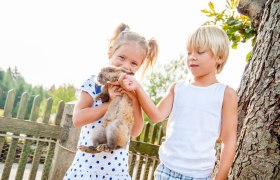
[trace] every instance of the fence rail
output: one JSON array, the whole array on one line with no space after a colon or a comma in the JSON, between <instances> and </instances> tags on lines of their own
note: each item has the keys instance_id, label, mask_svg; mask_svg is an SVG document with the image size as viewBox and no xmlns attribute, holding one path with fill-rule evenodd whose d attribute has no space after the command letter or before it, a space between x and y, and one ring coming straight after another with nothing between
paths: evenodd
<instances>
[{"instance_id":1,"label":"fence rail","mask_svg":"<svg viewBox=\"0 0 280 180\"><path fill-rule=\"evenodd\" d=\"M31 180L36 178L38 167L40 163L43 150L46 151L43 170L41 178L47 180L49 175L54 152L54 143L58 140L62 140L67 138L67 129L60 126L60 124L64 107L64 103L62 100L59 104L55 120L55 124L49 124L51 109L53 102L51 98L47 99L46 108L43 113L42 122L39 119L39 110L41 98L39 96L35 96L32 106L29 120L23 119L27 109L28 97L29 97L27 93L23 93L21 97L17 114L17 117L11 117L15 99L15 90L9 90L5 104L3 116L0 117L0 147L1 157L3 157L3 152L7 152L3 169L1 173L1 180L9 180L12 167L15 160L18 144L21 143L22 147L20 151L20 155L16 172L14 179L18 180L23 179L27 163L32 159L31 170L30 168L28 180ZM9 142L8 151L4 151L3 150L4 144L8 144ZM47 143L43 141L50 141Z\"/></svg>"},{"instance_id":2,"label":"fence rail","mask_svg":"<svg viewBox=\"0 0 280 180\"><path fill-rule=\"evenodd\" d=\"M28 121L20 119L5 117L0 117L0 122L1 126L0 127L0 131L4 131L16 134L22 133L21 134L36 136L44 138L51 138L55 139L66 140L68 135L68 129L59 126L48 124L39 123L35 123L31 121Z\"/></svg>"}]
</instances>

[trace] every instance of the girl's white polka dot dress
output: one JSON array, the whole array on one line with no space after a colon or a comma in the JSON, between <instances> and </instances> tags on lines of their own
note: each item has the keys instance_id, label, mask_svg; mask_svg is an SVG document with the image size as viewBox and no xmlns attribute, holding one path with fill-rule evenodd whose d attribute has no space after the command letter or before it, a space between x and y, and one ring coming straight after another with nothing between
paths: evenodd
<instances>
[{"instance_id":1,"label":"girl's white polka dot dress","mask_svg":"<svg viewBox=\"0 0 280 180\"><path fill-rule=\"evenodd\" d=\"M76 154L72 164L65 174L64 180L110 180L130 180L131 178L128 173L128 152L129 144L125 149L114 150L110 152L103 152L95 154L91 154L83 152L78 150ZM82 127L79 139L78 145L92 146L92 143L90 139L92 132L98 126L102 124L103 119L102 118L90 124L88 124ZM95 95L101 92L101 87L95 83L95 76L93 76L83 84L80 89L87 92L94 98L93 108L99 105L103 102L99 101L95 101Z\"/></svg>"}]
</instances>

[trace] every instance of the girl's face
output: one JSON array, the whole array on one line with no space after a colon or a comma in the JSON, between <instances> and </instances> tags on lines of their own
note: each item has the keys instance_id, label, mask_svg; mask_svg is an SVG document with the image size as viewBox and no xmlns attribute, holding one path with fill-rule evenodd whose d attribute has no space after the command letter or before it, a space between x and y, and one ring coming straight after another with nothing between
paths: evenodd
<instances>
[{"instance_id":1,"label":"girl's face","mask_svg":"<svg viewBox=\"0 0 280 180\"><path fill-rule=\"evenodd\" d=\"M136 73L137 71L141 66L145 57L144 51L142 49L139 45L135 44L126 44L122 45L116 50L110 54L109 52L109 58L110 62L113 66L120 67L129 72Z\"/></svg>"},{"instance_id":2,"label":"girl's face","mask_svg":"<svg viewBox=\"0 0 280 180\"><path fill-rule=\"evenodd\" d=\"M187 62L188 66L189 69L194 77L199 77L207 75L215 75L216 73L216 69L219 62L219 60L213 56L212 52L209 50L188 50Z\"/></svg>"}]
</instances>

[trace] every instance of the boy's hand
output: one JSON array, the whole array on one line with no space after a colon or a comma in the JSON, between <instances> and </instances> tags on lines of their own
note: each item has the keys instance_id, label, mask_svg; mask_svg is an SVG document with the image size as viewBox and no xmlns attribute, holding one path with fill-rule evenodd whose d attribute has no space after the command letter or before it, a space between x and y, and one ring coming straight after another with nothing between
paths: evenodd
<instances>
[{"instance_id":1,"label":"boy's hand","mask_svg":"<svg viewBox=\"0 0 280 180\"><path fill-rule=\"evenodd\" d=\"M118 81L120 86L125 90L128 91L132 91L136 90L139 86L139 84L136 79L131 76L126 74L122 74L119 79Z\"/></svg>"}]
</instances>

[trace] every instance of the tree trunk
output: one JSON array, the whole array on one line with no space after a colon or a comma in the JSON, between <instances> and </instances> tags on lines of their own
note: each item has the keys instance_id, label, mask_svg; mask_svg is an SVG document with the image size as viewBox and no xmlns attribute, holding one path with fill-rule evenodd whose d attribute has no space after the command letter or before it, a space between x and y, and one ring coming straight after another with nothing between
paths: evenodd
<instances>
[{"instance_id":1,"label":"tree trunk","mask_svg":"<svg viewBox=\"0 0 280 180\"><path fill-rule=\"evenodd\" d=\"M279 180L280 176L280 111L280 4L279 0L268 0L264 8L260 23L258 26L258 36L250 59L245 69L238 92L239 117L238 122L238 143L235 157L232 168L229 175L229 179L247 179L266 180L270 179Z\"/></svg>"}]
</instances>

